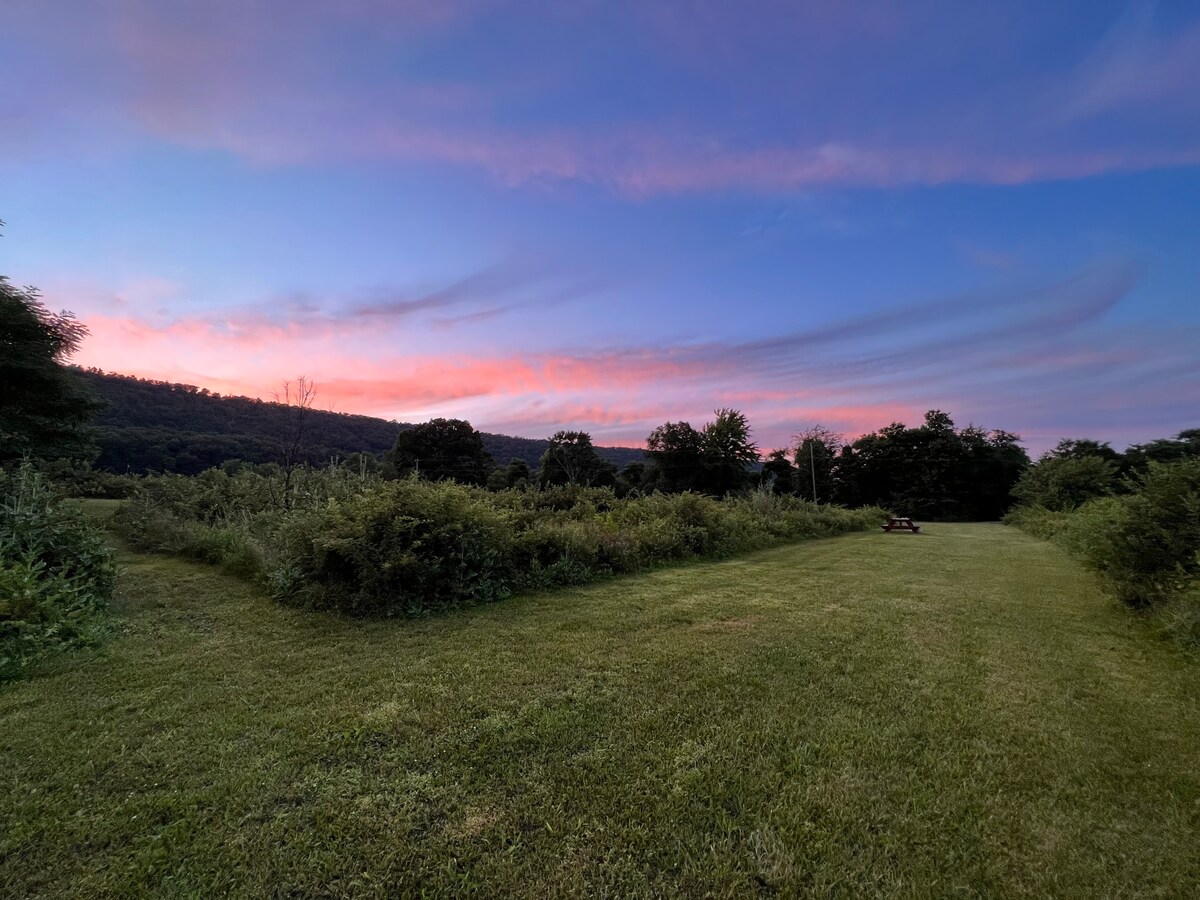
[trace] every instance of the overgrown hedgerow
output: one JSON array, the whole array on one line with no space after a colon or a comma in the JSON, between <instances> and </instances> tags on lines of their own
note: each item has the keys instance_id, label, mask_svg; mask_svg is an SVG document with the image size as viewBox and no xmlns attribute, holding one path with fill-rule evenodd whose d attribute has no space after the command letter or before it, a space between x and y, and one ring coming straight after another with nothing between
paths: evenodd
<instances>
[{"instance_id":1,"label":"overgrown hedgerow","mask_svg":"<svg viewBox=\"0 0 1200 900\"><path fill-rule=\"evenodd\" d=\"M28 462L13 472L0 471L0 681L17 676L33 662L60 650L93 643L105 629L105 613L112 594L115 571L112 554L100 531L83 520L75 509L62 505Z\"/></svg>"},{"instance_id":2,"label":"overgrown hedgerow","mask_svg":"<svg viewBox=\"0 0 1200 900\"><path fill-rule=\"evenodd\" d=\"M762 492L722 501L691 493L618 499L611 490L574 487L490 492L449 482L432 483L414 478L387 481L309 470L297 479L293 496L281 498L277 481L257 473L209 472L198 478L151 478L117 518L127 536L140 546L212 562L263 581L279 600L310 608L331 609L353 615L414 615L466 604L496 601L521 590L582 583L609 575L639 571L671 561L729 556L787 541L833 535L875 526L885 514L879 509L846 510Z\"/></svg>"},{"instance_id":3,"label":"overgrown hedgerow","mask_svg":"<svg viewBox=\"0 0 1200 900\"><path fill-rule=\"evenodd\" d=\"M1154 610L1165 623L1167 632L1200 643L1200 458L1168 463L1150 463L1146 471L1129 482L1123 495L1092 500L1070 511L1049 511L1039 507L1018 508L1005 521L1040 537L1056 541L1081 558L1122 601L1136 608Z\"/></svg>"}]
</instances>

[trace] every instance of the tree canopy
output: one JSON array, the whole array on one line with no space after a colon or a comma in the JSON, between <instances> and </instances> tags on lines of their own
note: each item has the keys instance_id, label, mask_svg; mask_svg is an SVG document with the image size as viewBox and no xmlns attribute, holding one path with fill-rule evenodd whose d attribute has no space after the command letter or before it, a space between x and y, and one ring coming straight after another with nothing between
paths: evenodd
<instances>
[{"instance_id":1,"label":"tree canopy","mask_svg":"<svg viewBox=\"0 0 1200 900\"><path fill-rule=\"evenodd\" d=\"M687 422L667 422L657 428L648 436L646 454L651 464L646 476L648 487L667 492L692 490L720 497L747 486L749 468L760 461L758 448L750 438L750 427L746 416L738 410L723 408L715 411L715 418L698 431Z\"/></svg>"},{"instance_id":2,"label":"tree canopy","mask_svg":"<svg viewBox=\"0 0 1200 900\"><path fill-rule=\"evenodd\" d=\"M1116 461L1097 455L1050 455L1025 471L1013 489L1013 496L1025 504L1041 506L1051 510L1069 510L1089 500L1112 494L1116 486L1118 466Z\"/></svg>"},{"instance_id":3,"label":"tree canopy","mask_svg":"<svg viewBox=\"0 0 1200 900\"><path fill-rule=\"evenodd\" d=\"M876 504L920 518L970 520L998 519L1012 503L1011 489L1030 462L1015 433L969 426L958 431L947 413L931 409L920 427L910 428L898 422L861 437L841 449L834 471L836 501L853 506Z\"/></svg>"},{"instance_id":4,"label":"tree canopy","mask_svg":"<svg viewBox=\"0 0 1200 900\"><path fill-rule=\"evenodd\" d=\"M540 461L539 480L542 486L560 485L609 486L614 485L617 469L615 465L599 456L591 441L590 433L579 431L559 431L552 436Z\"/></svg>"},{"instance_id":5,"label":"tree canopy","mask_svg":"<svg viewBox=\"0 0 1200 900\"><path fill-rule=\"evenodd\" d=\"M400 432L386 458L396 475L402 477L414 472L430 480L450 479L469 484L484 485L494 464L492 458L485 450L481 434L465 420L437 418Z\"/></svg>"},{"instance_id":6,"label":"tree canopy","mask_svg":"<svg viewBox=\"0 0 1200 900\"><path fill-rule=\"evenodd\" d=\"M46 308L35 288L16 289L5 277L0 277L0 394L0 463L27 455L45 458L88 457L95 451L88 425L99 405L75 373L64 365L88 332L69 312L53 313Z\"/></svg>"},{"instance_id":7,"label":"tree canopy","mask_svg":"<svg viewBox=\"0 0 1200 900\"><path fill-rule=\"evenodd\" d=\"M1165 463L1200 457L1200 428L1182 430L1174 438L1154 440L1145 444L1131 446L1124 455L1129 468L1139 471L1145 471L1151 462Z\"/></svg>"},{"instance_id":8,"label":"tree canopy","mask_svg":"<svg viewBox=\"0 0 1200 900\"><path fill-rule=\"evenodd\" d=\"M796 473L796 493L816 502L829 502L834 499L836 491L835 475L837 455L844 443L842 437L821 425L816 425L796 435L795 440L794 457Z\"/></svg>"}]
</instances>

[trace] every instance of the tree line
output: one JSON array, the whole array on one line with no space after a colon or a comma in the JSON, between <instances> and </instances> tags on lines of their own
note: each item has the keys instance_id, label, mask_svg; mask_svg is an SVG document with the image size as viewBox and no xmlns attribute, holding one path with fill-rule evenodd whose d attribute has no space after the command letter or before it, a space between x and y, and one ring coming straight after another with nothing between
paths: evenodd
<instances>
[{"instance_id":1,"label":"tree line","mask_svg":"<svg viewBox=\"0 0 1200 900\"><path fill-rule=\"evenodd\" d=\"M973 520L998 518L1012 504L1012 489L1030 462L1015 433L969 426L959 429L945 412L930 410L921 426L910 428L898 422L849 442L819 425L800 434L791 446L771 451L764 460L745 415L736 409L717 409L712 420L698 428L685 421L665 422L647 436L643 459L620 468L597 455L587 432L561 431L552 436L536 470L518 461L499 468L484 450L478 434L466 421L438 419L402 433L382 463L386 472L399 476L415 473L432 480L451 479L496 489L533 485L544 487L567 484L613 488L618 494L689 491L720 497L759 487L820 502L856 506L880 505L918 517Z\"/></svg>"},{"instance_id":2,"label":"tree line","mask_svg":"<svg viewBox=\"0 0 1200 900\"><path fill-rule=\"evenodd\" d=\"M1072 510L1099 498L1137 493L1139 482L1153 464L1172 464L1200 458L1200 428L1183 430L1173 437L1130 446L1123 452L1116 451L1108 443L1087 439L1064 440L1023 473L1013 490L1014 497L1025 505L1058 512Z\"/></svg>"}]
</instances>

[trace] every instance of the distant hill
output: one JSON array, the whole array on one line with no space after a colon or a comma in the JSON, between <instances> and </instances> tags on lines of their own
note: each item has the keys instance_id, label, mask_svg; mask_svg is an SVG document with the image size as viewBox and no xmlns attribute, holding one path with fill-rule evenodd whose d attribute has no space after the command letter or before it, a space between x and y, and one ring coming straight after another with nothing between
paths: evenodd
<instances>
[{"instance_id":1,"label":"distant hill","mask_svg":"<svg viewBox=\"0 0 1200 900\"><path fill-rule=\"evenodd\" d=\"M277 403L236 396L223 396L195 386L142 379L90 369L77 370L105 406L96 420L100 452L96 467L116 472L171 472L191 475L230 460L274 462L280 459L280 435L287 431L288 408ZM379 454L391 447L399 433L413 425L368 416L311 410L304 451L304 460L317 465L358 452ZM548 441L495 434L483 433L484 446L500 465L519 458L536 468ZM641 449L598 446L599 454L620 466L644 459Z\"/></svg>"}]
</instances>

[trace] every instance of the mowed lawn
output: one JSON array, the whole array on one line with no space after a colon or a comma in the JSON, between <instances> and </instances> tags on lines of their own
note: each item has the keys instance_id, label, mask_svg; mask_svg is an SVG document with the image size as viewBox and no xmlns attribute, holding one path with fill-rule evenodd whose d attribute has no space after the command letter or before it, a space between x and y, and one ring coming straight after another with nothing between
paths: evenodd
<instances>
[{"instance_id":1,"label":"mowed lawn","mask_svg":"<svg viewBox=\"0 0 1200 900\"><path fill-rule=\"evenodd\" d=\"M1196 896L1200 891L1200 662L1156 639L1057 548L996 525L932 525L920 536L874 533L800 544L730 561L681 567L418 621L356 622L280 608L245 584L200 565L124 553L117 635L106 645L0 691L0 896L75 896L590 896L920 895Z\"/></svg>"}]
</instances>

